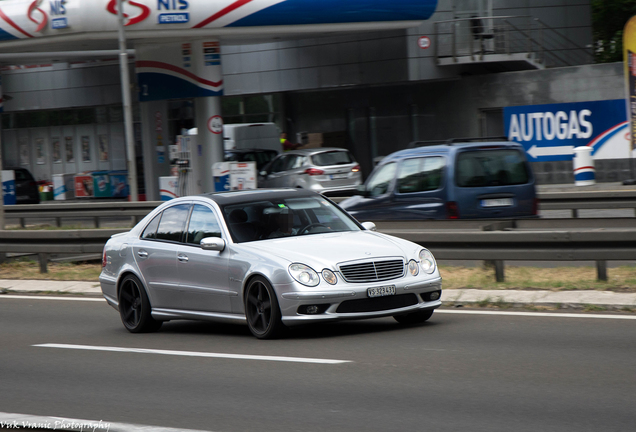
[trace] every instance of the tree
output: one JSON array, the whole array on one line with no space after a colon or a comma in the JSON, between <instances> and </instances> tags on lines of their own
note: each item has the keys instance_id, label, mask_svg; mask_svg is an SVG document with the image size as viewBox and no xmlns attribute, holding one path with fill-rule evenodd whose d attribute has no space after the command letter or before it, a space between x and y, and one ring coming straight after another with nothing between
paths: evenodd
<instances>
[{"instance_id":1,"label":"tree","mask_svg":"<svg viewBox=\"0 0 636 432\"><path fill-rule=\"evenodd\" d=\"M630 18L636 14L636 0L592 0L591 4L592 8L592 18L595 59L597 63L602 63L623 61L623 46L622 42L624 26Z\"/></svg>"}]
</instances>

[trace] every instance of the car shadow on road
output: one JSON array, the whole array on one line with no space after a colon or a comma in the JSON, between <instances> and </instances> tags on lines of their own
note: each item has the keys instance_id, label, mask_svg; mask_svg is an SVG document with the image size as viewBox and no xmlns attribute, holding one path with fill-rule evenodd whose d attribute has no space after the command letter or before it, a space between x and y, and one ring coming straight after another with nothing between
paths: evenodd
<instances>
[{"instance_id":1,"label":"car shadow on road","mask_svg":"<svg viewBox=\"0 0 636 432\"><path fill-rule=\"evenodd\" d=\"M399 331L404 331L408 329L418 329L431 328L438 325L433 321L412 325L403 325L396 322L391 318L380 318L356 321L345 321L329 323L315 323L286 327L279 339L300 340L330 338L375 334ZM172 321L164 324L158 332L169 334L210 335L253 338L246 324L240 324L197 321Z\"/></svg>"}]
</instances>

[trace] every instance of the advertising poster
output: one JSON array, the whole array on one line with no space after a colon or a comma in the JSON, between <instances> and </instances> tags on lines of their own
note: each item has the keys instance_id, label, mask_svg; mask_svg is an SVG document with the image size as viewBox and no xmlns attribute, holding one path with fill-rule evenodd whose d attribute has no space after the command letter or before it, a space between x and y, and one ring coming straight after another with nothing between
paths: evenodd
<instances>
[{"instance_id":1,"label":"advertising poster","mask_svg":"<svg viewBox=\"0 0 636 432\"><path fill-rule=\"evenodd\" d=\"M52 159L53 163L61 163L62 161L61 155L60 140L58 137L53 137L51 138L52 144Z\"/></svg>"},{"instance_id":2,"label":"advertising poster","mask_svg":"<svg viewBox=\"0 0 636 432\"><path fill-rule=\"evenodd\" d=\"M636 15L629 20L625 26L623 34L624 65L627 102L627 108L628 114L631 124L630 128L631 132L631 150L636 149L636 120Z\"/></svg>"},{"instance_id":3,"label":"advertising poster","mask_svg":"<svg viewBox=\"0 0 636 432\"><path fill-rule=\"evenodd\" d=\"M89 162L91 161L90 148L90 138L87 136L82 136L81 141L82 157L82 161L85 162Z\"/></svg>"},{"instance_id":4,"label":"advertising poster","mask_svg":"<svg viewBox=\"0 0 636 432\"><path fill-rule=\"evenodd\" d=\"M99 160L102 161L108 161L108 151L109 147L108 142L108 136L104 134L100 134L98 138L99 138Z\"/></svg>"},{"instance_id":5,"label":"advertising poster","mask_svg":"<svg viewBox=\"0 0 636 432\"><path fill-rule=\"evenodd\" d=\"M69 163L74 163L75 161L73 143L73 137L68 136L66 137L65 138L65 144L66 162Z\"/></svg>"},{"instance_id":6,"label":"advertising poster","mask_svg":"<svg viewBox=\"0 0 636 432\"><path fill-rule=\"evenodd\" d=\"M43 138L36 138L35 141L36 161L38 165L42 165L45 164L45 155L44 142Z\"/></svg>"},{"instance_id":7,"label":"advertising poster","mask_svg":"<svg viewBox=\"0 0 636 432\"><path fill-rule=\"evenodd\" d=\"M30 162L29 153L28 143L26 138L20 138L19 141L20 161L21 165L29 165Z\"/></svg>"}]
</instances>

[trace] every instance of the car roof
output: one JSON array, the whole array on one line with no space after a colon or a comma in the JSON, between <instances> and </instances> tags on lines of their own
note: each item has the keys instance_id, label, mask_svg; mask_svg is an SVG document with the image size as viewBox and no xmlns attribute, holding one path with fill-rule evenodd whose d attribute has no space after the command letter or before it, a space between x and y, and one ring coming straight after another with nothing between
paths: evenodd
<instances>
[{"instance_id":1,"label":"car roof","mask_svg":"<svg viewBox=\"0 0 636 432\"><path fill-rule=\"evenodd\" d=\"M198 195L200 197L204 197L214 201L221 206L245 203L259 200L278 199L292 198L313 197L322 197L321 195L309 190L296 188L279 188L277 189L257 189L217 192Z\"/></svg>"},{"instance_id":2,"label":"car roof","mask_svg":"<svg viewBox=\"0 0 636 432\"><path fill-rule=\"evenodd\" d=\"M347 152L350 150L342 148L326 147L319 147L315 148L299 149L291 150L284 153L287 154L295 154L308 155L325 152L336 151L342 151Z\"/></svg>"},{"instance_id":3,"label":"car roof","mask_svg":"<svg viewBox=\"0 0 636 432\"><path fill-rule=\"evenodd\" d=\"M239 148L241 149L233 148L235 149L231 149L223 150L227 153L243 153L264 152L271 152L278 153L277 151L272 149L254 148Z\"/></svg>"},{"instance_id":4,"label":"car roof","mask_svg":"<svg viewBox=\"0 0 636 432\"><path fill-rule=\"evenodd\" d=\"M389 155L382 159L381 164L392 161L406 158L419 156L427 154L448 154L455 153L459 150L487 148L509 148L520 149L524 148L518 143L509 141L483 141L485 142L455 143L420 146L397 151ZM417 146L419 142L415 142L411 144Z\"/></svg>"}]
</instances>

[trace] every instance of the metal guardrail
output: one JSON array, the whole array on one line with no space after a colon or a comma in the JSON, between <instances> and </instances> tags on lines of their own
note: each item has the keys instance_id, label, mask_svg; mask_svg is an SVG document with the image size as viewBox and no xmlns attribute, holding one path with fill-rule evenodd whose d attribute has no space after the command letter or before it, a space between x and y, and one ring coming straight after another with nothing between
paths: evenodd
<instances>
[{"instance_id":1,"label":"metal guardrail","mask_svg":"<svg viewBox=\"0 0 636 432\"><path fill-rule=\"evenodd\" d=\"M636 260L636 227L550 229L538 227L519 228L517 224L536 223L537 221L497 221L486 225L460 228L443 229L441 223L447 224L451 221L377 222L378 231L415 242L430 249L439 260L491 260L495 262L495 274L498 281L504 281L504 261L513 260L544 261L596 261L599 280L607 280L607 260ZM110 236L126 230L116 229L105 230L88 229L84 230L44 231L0 231L0 253L39 253L41 273L47 271L48 254L55 253L77 254L88 253L101 253L104 245Z\"/></svg>"},{"instance_id":2,"label":"metal guardrail","mask_svg":"<svg viewBox=\"0 0 636 432\"><path fill-rule=\"evenodd\" d=\"M57 226L61 226L61 220L67 218L89 218L93 219L95 227L99 228L102 219L113 218L130 218L131 227L152 210L162 203L161 201L142 201L140 202L86 202L16 205L4 207L5 218L19 219L21 227L25 227L27 219L39 219L48 218L55 219ZM578 217L578 210L585 209L634 209L636 217L636 190L620 190L618 191L559 192L550 192L538 193L540 210L572 210L572 217ZM337 202L342 201L345 197L331 198ZM460 221L451 221L455 223Z\"/></svg>"}]
</instances>

